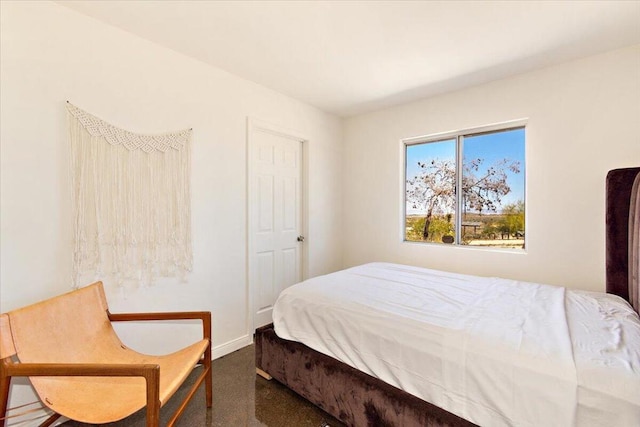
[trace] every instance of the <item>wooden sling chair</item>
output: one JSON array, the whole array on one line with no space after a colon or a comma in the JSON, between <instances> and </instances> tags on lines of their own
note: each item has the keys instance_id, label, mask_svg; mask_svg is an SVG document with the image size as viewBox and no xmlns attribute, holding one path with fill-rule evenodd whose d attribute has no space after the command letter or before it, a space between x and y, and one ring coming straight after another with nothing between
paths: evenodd
<instances>
[{"instance_id":1,"label":"wooden sling chair","mask_svg":"<svg viewBox=\"0 0 640 427\"><path fill-rule=\"evenodd\" d=\"M109 313L102 283L98 282L88 286L42 302L0 315L0 423L0 427L5 426L11 377L28 377L43 404L54 412L41 426L50 426L61 416L81 422L99 424L121 420L146 406L146 427L158 427L160 407L164 405L189 375L196 364L202 364L203 370L167 425L173 426L201 384L205 382L207 408L212 406L211 349L211 312L142 313L118 314ZM162 356L151 356L138 353L126 347L117 336L111 324L113 321L179 320L200 319L203 325L203 339L177 352Z\"/></svg>"}]
</instances>

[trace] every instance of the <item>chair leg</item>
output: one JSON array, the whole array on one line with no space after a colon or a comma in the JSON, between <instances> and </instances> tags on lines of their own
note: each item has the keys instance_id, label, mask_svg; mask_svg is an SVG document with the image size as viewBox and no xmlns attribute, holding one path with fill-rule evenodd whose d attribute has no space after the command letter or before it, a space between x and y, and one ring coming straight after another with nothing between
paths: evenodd
<instances>
[{"instance_id":1,"label":"chair leg","mask_svg":"<svg viewBox=\"0 0 640 427\"><path fill-rule=\"evenodd\" d=\"M155 369L149 370L145 376L146 384L147 401L146 418L146 423L147 427L159 427L160 415L159 385L160 379L160 370L158 365Z\"/></svg>"},{"instance_id":2,"label":"chair leg","mask_svg":"<svg viewBox=\"0 0 640 427\"><path fill-rule=\"evenodd\" d=\"M7 363L7 359L2 359L0 362L0 427L5 427L5 418L7 414L8 403L10 387L11 377L7 375L6 368Z\"/></svg>"},{"instance_id":3,"label":"chair leg","mask_svg":"<svg viewBox=\"0 0 640 427\"><path fill-rule=\"evenodd\" d=\"M206 406L211 409L212 405L212 374L211 370L212 358L212 324L211 317L210 313L205 317L203 319L203 337L209 341L209 343L204 353L203 357L204 361L203 366L205 370L208 370L205 380Z\"/></svg>"},{"instance_id":4,"label":"chair leg","mask_svg":"<svg viewBox=\"0 0 640 427\"><path fill-rule=\"evenodd\" d=\"M46 420L41 424L37 427L48 427L54 424L61 416L60 414L54 413Z\"/></svg>"},{"instance_id":5,"label":"chair leg","mask_svg":"<svg viewBox=\"0 0 640 427\"><path fill-rule=\"evenodd\" d=\"M212 406L212 386L211 353L209 346L208 356L205 351L204 369L207 370L207 374L205 378L205 383L206 405L210 409Z\"/></svg>"}]
</instances>

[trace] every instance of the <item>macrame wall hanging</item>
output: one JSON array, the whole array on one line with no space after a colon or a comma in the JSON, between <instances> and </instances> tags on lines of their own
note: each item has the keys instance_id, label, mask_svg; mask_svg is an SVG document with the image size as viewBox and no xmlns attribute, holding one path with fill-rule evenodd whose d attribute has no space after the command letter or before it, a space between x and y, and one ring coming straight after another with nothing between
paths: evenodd
<instances>
[{"instance_id":1,"label":"macrame wall hanging","mask_svg":"<svg viewBox=\"0 0 640 427\"><path fill-rule=\"evenodd\" d=\"M142 135L118 128L67 102L71 148L71 162L74 205L73 210L74 227L73 272L74 287L78 286L80 279L89 275L114 281L120 286L132 282L143 285L151 285L160 277L178 277L183 280L192 267L191 223L190 212L190 149L191 129L156 135Z\"/></svg>"}]
</instances>

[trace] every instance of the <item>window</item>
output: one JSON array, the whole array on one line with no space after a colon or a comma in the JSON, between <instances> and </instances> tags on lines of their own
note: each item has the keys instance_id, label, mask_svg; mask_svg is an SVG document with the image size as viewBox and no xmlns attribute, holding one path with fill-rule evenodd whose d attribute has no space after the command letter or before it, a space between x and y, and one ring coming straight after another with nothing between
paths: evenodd
<instances>
[{"instance_id":1,"label":"window","mask_svg":"<svg viewBox=\"0 0 640 427\"><path fill-rule=\"evenodd\" d=\"M430 137L413 138L404 141L405 167L404 225L404 241L502 248L525 248L525 123L519 122L510 126L496 126Z\"/></svg>"}]
</instances>

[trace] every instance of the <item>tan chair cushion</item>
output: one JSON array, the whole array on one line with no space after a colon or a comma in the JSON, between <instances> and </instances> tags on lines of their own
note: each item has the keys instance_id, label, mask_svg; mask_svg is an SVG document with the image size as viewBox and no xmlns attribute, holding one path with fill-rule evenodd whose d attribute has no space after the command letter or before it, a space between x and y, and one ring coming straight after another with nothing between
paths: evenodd
<instances>
[{"instance_id":1,"label":"tan chair cushion","mask_svg":"<svg viewBox=\"0 0 640 427\"><path fill-rule=\"evenodd\" d=\"M158 364L160 368L160 402L164 405L182 383L200 359L208 344L208 340L202 340L184 349L166 356L150 356L138 353L125 347L117 336L108 318L106 300L101 282L9 313L14 345L21 363L93 363L116 364ZM145 379L137 377L30 377L31 382L43 403L55 412L74 420L90 423L104 423L120 420L146 406L146 394Z\"/></svg>"}]
</instances>

